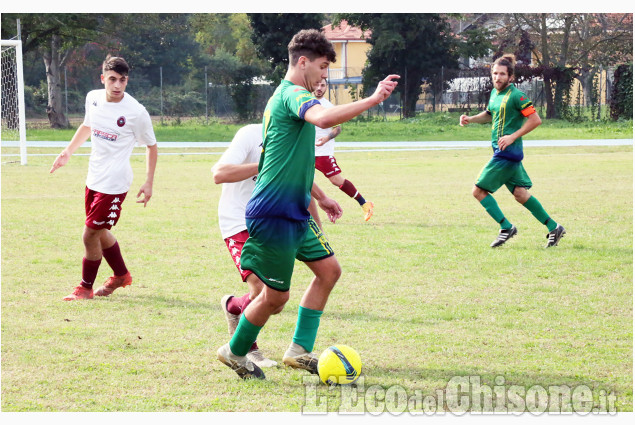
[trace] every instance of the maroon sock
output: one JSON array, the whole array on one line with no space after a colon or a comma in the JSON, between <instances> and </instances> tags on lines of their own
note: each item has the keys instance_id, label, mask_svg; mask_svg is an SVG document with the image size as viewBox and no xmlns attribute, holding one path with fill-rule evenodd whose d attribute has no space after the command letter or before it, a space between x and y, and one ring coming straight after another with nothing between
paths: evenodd
<instances>
[{"instance_id":1,"label":"maroon sock","mask_svg":"<svg viewBox=\"0 0 635 425\"><path fill-rule=\"evenodd\" d=\"M89 260L83 257L82 264L82 280L81 285L88 289L92 289L95 280L98 273L98 270L101 262L101 258L98 260Z\"/></svg>"},{"instance_id":2,"label":"maroon sock","mask_svg":"<svg viewBox=\"0 0 635 425\"><path fill-rule=\"evenodd\" d=\"M240 315L251 301L249 297L249 292L241 297L234 297L236 296L231 297L227 303L227 311L232 314L236 315Z\"/></svg>"},{"instance_id":3,"label":"maroon sock","mask_svg":"<svg viewBox=\"0 0 635 425\"><path fill-rule=\"evenodd\" d=\"M249 304L252 300L250 299L249 292L241 297L234 297L236 296L231 297L227 303L227 311L231 313L236 315L240 315ZM249 351L252 351L258 349L258 346L255 340Z\"/></svg>"},{"instance_id":4,"label":"maroon sock","mask_svg":"<svg viewBox=\"0 0 635 425\"><path fill-rule=\"evenodd\" d=\"M115 276L122 276L129 272L121 254L118 242L115 242L115 244L109 248L103 250L103 256L113 271Z\"/></svg>"},{"instance_id":5,"label":"maroon sock","mask_svg":"<svg viewBox=\"0 0 635 425\"><path fill-rule=\"evenodd\" d=\"M362 205L366 202L365 200L355 187L349 180L345 179L344 183L338 188L341 190L349 196L354 199L357 200L360 205Z\"/></svg>"}]
</instances>

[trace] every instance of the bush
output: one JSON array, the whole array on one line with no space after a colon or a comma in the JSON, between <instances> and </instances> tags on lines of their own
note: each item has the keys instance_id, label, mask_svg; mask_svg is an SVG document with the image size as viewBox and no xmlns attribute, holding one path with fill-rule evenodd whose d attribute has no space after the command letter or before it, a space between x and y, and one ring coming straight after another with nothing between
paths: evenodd
<instances>
[{"instance_id":1,"label":"bush","mask_svg":"<svg viewBox=\"0 0 635 425\"><path fill-rule=\"evenodd\" d=\"M611 110L611 117L615 122L621 118L626 119L631 119L633 115L633 63L627 65L625 64L618 66L614 74L614 81L610 104Z\"/></svg>"}]
</instances>

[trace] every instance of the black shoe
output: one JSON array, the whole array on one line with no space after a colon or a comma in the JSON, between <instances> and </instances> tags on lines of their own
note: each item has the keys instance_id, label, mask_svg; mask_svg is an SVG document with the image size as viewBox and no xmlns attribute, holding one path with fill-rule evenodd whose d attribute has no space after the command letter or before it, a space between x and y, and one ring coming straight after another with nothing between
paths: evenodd
<instances>
[{"instance_id":1,"label":"black shoe","mask_svg":"<svg viewBox=\"0 0 635 425\"><path fill-rule=\"evenodd\" d=\"M493 248L500 246L504 244L518 233L517 229L514 225L509 229L501 229L497 238L492 242L490 246Z\"/></svg>"},{"instance_id":2,"label":"black shoe","mask_svg":"<svg viewBox=\"0 0 635 425\"><path fill-rule=\"evenodd\" d=\"M552 246L557 246L560 240L566 233L564 227L558 224L556 228L552 231L547 234L546 237L548 240L548 242L545 248L554 247Z\"/></svg>"}]
</instances>

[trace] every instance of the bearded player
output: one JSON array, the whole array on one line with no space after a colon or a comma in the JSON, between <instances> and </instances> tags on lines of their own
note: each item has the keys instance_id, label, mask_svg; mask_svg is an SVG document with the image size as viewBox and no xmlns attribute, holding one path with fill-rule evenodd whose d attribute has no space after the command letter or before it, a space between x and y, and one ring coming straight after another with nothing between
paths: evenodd
<instances>
[{"instance_id":1,"label":"bearded player","mask_svg":"<svg viewBox=\"0 0 635 425\"><path fill-rule=\"evenodd\" d=\"M565 233L565 229L549 216L539 201L529 193L532 183L522 163L524 157L522 137L533 130L541 124L541 120L528 96L513 85L515 61L513 56L507 55L499 58L493 64L491 73L494 86L487 109L475 116L461 115L460 120L461 126L471 123L485 123L492 122L492 146L494 153L493 158L484 167L473 188L473 196L478 200L488 213L500 226L499 236L489 245L493 248L501 246L518 234L517 228L505 217L492 194L504 184L518 202L527 208L538 221L548 228L546 248L556 246Z\"/></svg>"}]
</instances>

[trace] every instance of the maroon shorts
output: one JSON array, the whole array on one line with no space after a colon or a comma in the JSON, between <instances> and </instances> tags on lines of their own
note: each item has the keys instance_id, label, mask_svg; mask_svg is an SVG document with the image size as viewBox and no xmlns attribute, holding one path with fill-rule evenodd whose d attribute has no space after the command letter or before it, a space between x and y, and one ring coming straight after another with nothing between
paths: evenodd
<instances>
[{"instance_id":1,"label":"maroon shorts","mask_svg":"<svg viewBox=\"0 0 635 425\"><path fill-rule=\"evenodd\" d=\"M86 187L85 194L86 226L96 230L103 229L109 229L116 224L121 214L122 208L122 204L127 194L127 192L121 194L111 195L94 191Z\"/></svg>"},{"instance_id":2,"label":"maroon shorts","mask_svg":"<svg viewBox=\"0 0 635 425\"><path fill-rule=\"evenodd\" d=\"M244 230L236 234L225 239L226 244L232 258L241 275L243 282L245 282L247 278L252 272L248 270L242 270L240 260L243 247L245 242L249 236L248 230Z\"/></svg>"},{"instance_id":3,"label":"maroon shorts","mask_svg":"<svg viewBox=\"0 0 635 425\"><path fill-rule=\"evenodd\" d=\"M317 156L315 159L315 168L324 174L324 176L328 178L336 175L341 173L341 170L338 165L334 156Z\"/></svg>"}]
</instances>

